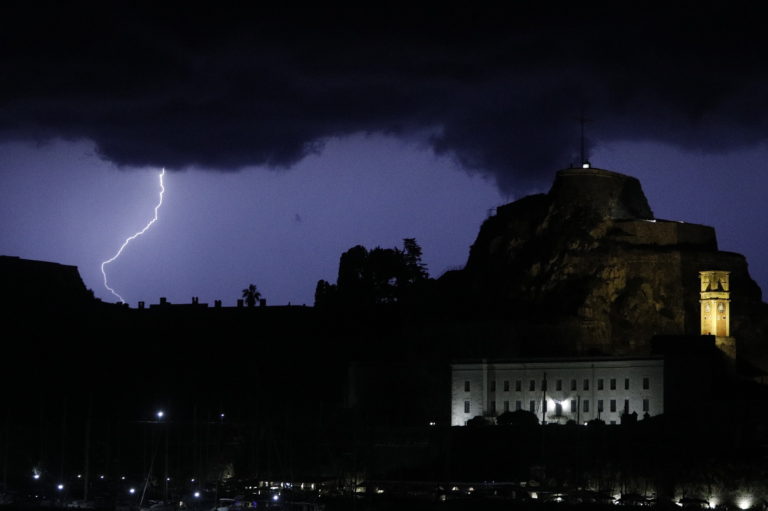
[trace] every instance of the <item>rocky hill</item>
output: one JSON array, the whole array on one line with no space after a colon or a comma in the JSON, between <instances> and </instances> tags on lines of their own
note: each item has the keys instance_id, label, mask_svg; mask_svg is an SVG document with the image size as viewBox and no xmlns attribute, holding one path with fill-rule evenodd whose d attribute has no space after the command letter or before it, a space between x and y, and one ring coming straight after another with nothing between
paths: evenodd
<instances>
[{"instance_id":1,"label":"rocky hill","mask_svg":"<svg viewBox=\"0 0 768 511\"><path fill-rule=\"evenodd\" d=\"M530 196L498 208L496 214L485 221L473 246L465 269L447 278L460 285L465 302L504 315L516 325L510 343L523 347L524 354L578 354L599 353L621 355L648 353L653 335L699 334L699 270L726 270L731 272L732 306L732 333L736 338L740 355L754 362L764 362L767 316L760 289L750 277L744 256L719 250L713 227L655 218L637 178L597 168L560 170L549 193Z\"/></svg>"}]
</instances>

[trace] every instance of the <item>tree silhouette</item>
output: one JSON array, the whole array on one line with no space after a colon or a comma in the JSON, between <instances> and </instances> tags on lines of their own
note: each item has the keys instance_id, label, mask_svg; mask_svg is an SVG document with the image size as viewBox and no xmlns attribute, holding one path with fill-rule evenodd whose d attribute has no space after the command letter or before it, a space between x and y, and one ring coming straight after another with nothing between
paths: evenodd
<instances>
[{"instance_id":1,"label":"tree silhouette","mask_svg":"<svg viewBox=\"0 0 768 511\"><path fill-rule=\"evenodd\" d=\"M422 249L415 238L405 238L403 241L403 247L402 258L405 265L407 283L412 284L430 278L426 266L422 261Z\"/></svg>"},{"instance_id":2,"label":"tree silhouette","mask_svg":"<svg viewBox=\"0 0 768 511\"><path fill-rule=\"evenodd\" d=\"M254 307L257 301L259 301L261 297L261 294L258 290L256 284L250 284L247 288L242 290L242 296L245 300L248 307Z\"/></svg>"},{"instance_id":3,"label":"tree silhouette","mask_svg":"<svg viewBox=\"0 0 768 511\"><path fill-rule=\"evenodd\" d=\"M382 304L410 303L423 289L429 278L426 266L422 261L422 249L414 238L405 238L403 242L403 249L375 247L370 251L361 245L354 246L340 256L338 276L336 285L322 280L318 282L315 295L315 306L338 305L368 306Z\"/></svg>"},{"instance_id":4,"label":"tree silhouette","mask_svg":"<svg viewBox=\"0 0 768 511\"><path fill-rule=\"evenodd\" d=\"M324 280L319 280L316 287L315 294L315 307L322 307L335 304L337 286Z\"/></svg>"},{"instance_id":5,"label":"tree silhouette","mask_svg":"<svg viewBox=\"0 0 768 511\"><path fill-rule=\"evenodd\" d=\"M517 410L515 411L510 411L504 412L497 417L497 424L502 425L515 425L519 427L531 427L539 425L539 420L535 414L525 410Z\"/></svg>"}]
</instances>

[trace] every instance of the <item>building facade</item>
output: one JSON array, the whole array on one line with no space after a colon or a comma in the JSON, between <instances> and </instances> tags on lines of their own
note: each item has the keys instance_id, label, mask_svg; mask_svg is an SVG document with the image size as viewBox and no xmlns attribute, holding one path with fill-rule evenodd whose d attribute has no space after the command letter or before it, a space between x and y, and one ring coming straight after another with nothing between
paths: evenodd
<instances>
[{"instance_id":1,"label":"building facade","mask_svg":"<svg viewBox=\"0 0 768 511\"><path fill-rule=\"evenodd\" d=\"M571 419L581 424L598 418L609 424L619 424L622 414L657 415L664 412L664 362L661 357L650 358L542 359L523 361L462 363L452 364L451 426L465 426L467 421L477 416L493 418L506 411L525 410L535 413L541 423L564 423Z\"/></svg>"}]
</instances>

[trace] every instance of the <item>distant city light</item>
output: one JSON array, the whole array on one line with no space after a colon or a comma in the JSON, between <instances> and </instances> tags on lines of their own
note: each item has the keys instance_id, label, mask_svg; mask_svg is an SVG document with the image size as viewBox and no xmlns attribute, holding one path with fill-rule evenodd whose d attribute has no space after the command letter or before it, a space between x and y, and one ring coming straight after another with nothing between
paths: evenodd
<instances>
[{"instance_id":1,"label":"distant city light","mask_svg":"<svg viewBox=\"0 0 768 511\"><path fill-rule=\"evenodd\" d=\"M36 473L34 474L33 475L33 479L37 480L40 479L40 474Z\"/></svg>"},{"instance_id":2,"label":"distant city light","mask_svg":"<svg viewBox=\"0 0 768 511\"><path fill-rule=\"evenodd\" d=\"M62 484L58 484L57 487L58 490L60 491L64 489L64 485Z\"/></svg>"},{"instance_id":3,"label":"distant city light","mask_svg":"<svg viewBox=\"0 0 768 511\"><path fill-rule=\"evenodd\" d=\"M135 494L135 488L131 488L128 490L129 494Z\"/></svg>"},{"instance_id":4,"label":"distant city light","mask_svg":"<svg viewBox=\"0 0 768 511\"><path fill-rule=\"evenodd\" d=\"M223 419L225 416L224 412L223 414L222 412L220 415L220 419L221 418Z\"/></svg>"},{"instance_id":5,"label":"distant city light","mask_svg":"<svg viewBox=\"0 0 768 511\"><path fill-rule=\"evenodd\" d=\"M429 426L436 426L436 422L434 421L430 421L429 424Z\"/></svg>"},{"instance_id":6,"label":"distant city light","mask_svg":"<svg viewBox=\"0 0 768 511\"><path fill-rule=\"evenodd\" d=\"M274 494L272 497L273 502L274 501L278 501L279 500L279 496L278 494Z\"/></svg>"},{"instance_id":7,"label":"distant city light","mask_svg":"<svg viewBox=\"0 0 768 511\"><path fill-rule=\"evenodd\" d=\"M749 497L742 497L737 501L737 505L740 509L744 510L748 509L752 507L752 499Z\"/></svg>"},{"instance_id":8,"label":"distant city light","mask_svg":"<svg viewBox=\"0 0 768 511\"><path fill-rule=\"evenodd\" d=\"M164 411L161 410L156 413L158 419L162 419L164 416Z\"/></svg>"},{"instance_id":9,"label":"distant city light","mask_svg":"<svg viewBox=\"0 0 768 511\"><path fill-rule=\"evenodd\" d=\"M200 497L200 493L199 491L195 491L197 492L193 492L195 493L193 494L195 498L199 498Z\"/></svg>"},{"instance_id":10,"label":"distant city light","mask_svg":"<svg viewBox=\"0 0 768 511\"><path fill-rule=\"evenodd\" d=\"M102 480L106 477L104 475L100 475L99 478L99 479L103 479Z\"/></svg>"},{"instance_id":11,"label":"distant city light","mask_svg":"<svg viewBox=\"0 0 768 511\"><path fill-rule=\"evenodd\" d=\"M82 474L77 474L77 478L80 479L82 478Z\"/></svg>"},{"instance_id":12,"label":"distant city light","mask_svg":"<svg viewBox=\"0 0 768 511\"><path fill-rule=\"evenodd\" d=\"M125 476L121 476L121 480L125 480L127 478Z\"/></svg>"},{"instance_id":13,"label":"distant city light","mask_svg":"<svg viewBox=\"0 0 768 511\"><path fill-rule=\"evenodd\" d=\"M195 478L193 478L189 481L191 482L195 482Z\"/></svg>"}]
</instances>

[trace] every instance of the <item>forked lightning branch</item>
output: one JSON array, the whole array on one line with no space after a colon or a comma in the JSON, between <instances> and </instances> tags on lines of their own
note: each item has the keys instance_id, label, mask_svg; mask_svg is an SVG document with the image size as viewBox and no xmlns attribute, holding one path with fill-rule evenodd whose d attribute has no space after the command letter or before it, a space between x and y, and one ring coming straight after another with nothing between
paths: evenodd
<instances>
[{"instance_id":1,"label":"forked lightning branch","mask_svg":"<svg viewBox=\"0 0 768 511\"><path fill-rule=\"evenodd\" d=\"M165 172L164 167L159 175L159 186L160 184L159 200L154 209L154 216L142 229L126 239L115 254L109 259L101 263L101 271L103 276L105 288L111 292L121 303L125 303L125 300L114 289L109 286L105 266L113 262L119 257L130 242L142 235L158 220L158 212L163 202L163 195L165 190L163 180Z\"/></svg>"}]
</instances>

